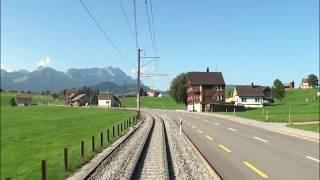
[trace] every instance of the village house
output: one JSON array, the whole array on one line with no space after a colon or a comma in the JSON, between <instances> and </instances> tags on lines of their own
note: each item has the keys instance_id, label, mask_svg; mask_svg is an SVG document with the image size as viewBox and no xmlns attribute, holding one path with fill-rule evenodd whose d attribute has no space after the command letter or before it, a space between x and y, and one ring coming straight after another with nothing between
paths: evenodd
<instances>
[{"instance_id":1,"label":"village house","mask_svg":"<svg viewBox=\"0 0 320 180\"><path fill-rule=\"evenodd\" d=\"M234 104L237 106L245 106L246 108L250 107L255 108L263 107L264 104L272 102L272 98L271 91L270 87L264 86L258 86L251 83L251 85L240 85L236 86L234 90L233 95Z\"/></svg>"},{"instance_id":2,"label":"village house","mask_svg":"<svg viewBox=\"0 0 320 180\"><path fill-rule=\"evenodd\" d=\"M289 91L294 89L294 81L292 81L288 84L284 84L285 91Z\"/></svg>"},{"instance_id":3,"label":"village house","mask_svg":"<svg viewBox=\"0 0 320 180\"><path fill-rule=\"evenodd\" d=\"M161 93L158 91L153 89L149 89L147 92L147 96L154 97L159 97L157 96Z\"/></svg>"},{"instance_id":4,"label":"village house","mask_svg":"<svg viewBox=\"0 0 320 180\"><path fill-rule=\"evenodd\" d=\"M17 93L16 96L16 101L17 105L22 106L30 105L32 102L32 94Z\"/></svg>"},{"instance_id":5,"label":"village house","mask_svg":"<svg viewBox=\"0 0 320 180\"><path fill-rule=\"evenodd\" d=\"M109 108L112 107L120 107L121 105L120 100L115 96L113 92L99 92L98 97L98 106L103 107Z\"/></svg>"},{"instance_id":6,"label":"village house","mask_svg":"<svg viewBox=\"0 0 320 180\"><path fill-rule=\"evenodd\" d=\"M306 78L302 79L300 86L301 89L308 89L313 87L311 86L310 85L309 79L304 79Z\"/></svg>"},{"instance_id":7,"label":"village house","mask_svg":"<svg viewBox=\"0 0 320 180\"><path fill-rule=\"evenodd\" d=\"M87 106L89 103L89 96L85 94L79 94L77 95L73 98L71 99L70 104L72 106Z\"/></svg>"},{"instance_id":8,"label":"village house","mask_svg":"<svg viewBox=\"0 0 320 180\"><path fill-rule=\"evenodd\" d=\"M225 83L221 72L210 72L208 67L206 72L188 72L186 76L187 96L188 96L187 101L187 107L188 111L195 111L200 112L213 111L213 107L218 104L223 103L225 99L224 95L225 87Z\"/></svg>"},{"instance_id":9,"label":"village house","mask_svg":"<svg viewBox=\"0 0 320 180\"><path fill-rule=\"evenodd\" d=\"M71 89L65 89L64 96L64 101L65 105L70 105L72 99L74 98L79 94L79 90L74 88L69 88Z\"/></svg>"}]
</instances>

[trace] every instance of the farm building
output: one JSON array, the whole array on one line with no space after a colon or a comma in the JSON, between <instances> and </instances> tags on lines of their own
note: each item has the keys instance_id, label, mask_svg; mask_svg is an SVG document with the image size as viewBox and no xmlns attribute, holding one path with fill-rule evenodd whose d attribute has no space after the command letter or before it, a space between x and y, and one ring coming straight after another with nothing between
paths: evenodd
<instances>
[{"instance_id":1,"label":"farm building","mask_svg":"<svg viewBox=\"0 0 320 180\"><path fill-rule=\"evenodd\" d=\"M157 96L161 93L158 91L153 89L149 89L147 92L147 96L154 97L159 97Z\"/></svg>"},{"instance_id":2,"label":"farm building","mask_svg":"<svg viewBox=\"0 0 320 180\"><path fill-rule=\"evenodd\" d=\"M112 107L120 107L121 104L119 99L115 96L113 92L99 92L98 97L98 106L103 107L109 108Z\"/></svg>"},{"instance_id":3,"label":"farm building","mask_svg":"<svg viewBox=\"0 0 320 180\"><path fill-rule=\"evenodd\" d=\"M313 87L311 86L310 85L309 79L304 79L306 78L302 79L300 86L301 89L308 89Z\"/></svg>"},{"instance_id":4,"label":"farm building","mask_svg":"<svg viewBox=\"0 0 320 180\"><path fill-rule=\"evenodd\" d=\"M79 90L74 88L69 88L71 89L65 89L64 96L64 101L65 105L70 105L72 99L76 97L78 94L79 96Z\"/></svg>"},{"instance_id":5,"label":"farm building","mask_svg":"<svg viewBox=\"0 0 320 180\"><path fill-rule=\"evenodd\" d=\"M188 72L186 76L187 82L186 87L187 85L187 105L188 111L196 111L198 112L213 111L213 106L217 106L217 104L224 102L225 97L224 96L225 87L225 83L221 72L210 72L208 67L206 72Z\"/></svg>"},{"instance_id":6,"label":"farm building","mask_svg":"<svg viewBox=\"0 0 320 180\"><path fill-rule=\"evenodd\" d=\"M32 94L17 93L16 96L16 102L18 105L22 105L22 106L26 105L30 105L32 102Z\"/></svg>"},{"instance_id":7,"label":"farm building","mask_svg":"<svg viewBox=\"0 0 320 180\"><path fill-rule=\"evenodd\" d=\"M289 91L294 89L294 81L292 81L288 84L284 84L285 91Z\"/></svg>"},{"instance_id":8,"label":"farm building","mask_svg":"<svg viewBox=\"0 0 320 180\"><path fill-rule=\"evenodd\" d=\"M70 105L73 106L83 106L88 104L89 103L89 99L88 95L84 94L78 94L80 95L76 95L73 99L70 100Z\"/></svg>"},{"instance_id":9,"label":"farm building","mask_svg":"<svg viewBox=\"0 0 320 180\"><path fill-rule=\"evenodd\" d=\"M265 96L264 91L266 87L265 88L262 86L254 86L252 82L251 87L250 85L246 85L236 86L233 93L233 97L235 105L239 106L239 105L247 107L252 107L254 108L263 107L264 99Z\"/></svg>"}]
</instances>

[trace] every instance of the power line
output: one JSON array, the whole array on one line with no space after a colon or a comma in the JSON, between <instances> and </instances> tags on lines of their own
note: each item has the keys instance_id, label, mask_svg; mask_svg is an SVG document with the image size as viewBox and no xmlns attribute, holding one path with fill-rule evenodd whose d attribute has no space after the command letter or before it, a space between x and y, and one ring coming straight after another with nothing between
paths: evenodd
<instances>
[{"instance_id":1,"label":"power line","mask_svg":"<svg viewBox=\"0 0 320 180\"><path fill-rule=\"evenodd\" d=\"M155 50L154 41L151 27L150 18L148 8L147 0L145 0L145 5L147 16L149 30L151 42L153 50L154 57L155 55L156 57Z\"/></svg>"},{"instance_id":2,"label":"power line","mask_svg":"<svg viewBox=\"0 0 320 180\"><path fill-rule=\"evenodd\" d=\"M138 37L137 24L136 8L136 2L137 1L133 0L134 9L134 13L135 27L135 36L136 40L135 38L136 42L136 48L139 49L138 41Z\"/></svg>"},{"instance_id":3,"label":"power line","mask_svg":"<svg viewBox=\"0 0 320 180\"><path fill-rule=\"evenodd\" d=\"M121 0L118 0L119 3L121 7L123 16L124 16L130 32L132 36L134 41L135 41L135 36L132 28L130 24L126 13L122 3Z\"/></svg>"},{"instance_id":4,"label":"power line","mask_svg":"<svg viewBox=\"0 0 320 180\"><path fill-rule=\"evenodd\" d=\"M156 54L158 54L157 50L157 46L156 42L155 38L156 40L155 34L154 21L153 8L152 4L152 0L148 0L150 1L150 5L151 19L152 27L154 42L155 46Z\"/></svg>"},{"instance_id":5,"label":"power line","mask_svg":"<svg viewBox=\"0 0 320 180\"><path fill-rule=\"evenodd\" d=\"M94 22L97 26L98 28L104 36L106 39L112 46L120 55L123 59L127 61L129 64L133 66L133 65L120 50L113 42L105 32L97 21L96 19L87 7L82 0L80 0L81 3L84 8Z\"/></svg>"}]
</instances>

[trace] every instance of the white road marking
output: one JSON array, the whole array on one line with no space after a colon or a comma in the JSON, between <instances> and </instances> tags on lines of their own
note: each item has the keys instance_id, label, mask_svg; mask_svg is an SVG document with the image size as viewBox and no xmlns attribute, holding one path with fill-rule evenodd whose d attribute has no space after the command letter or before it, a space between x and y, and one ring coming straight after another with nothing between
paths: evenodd
<instances>
[{"instance_id":1,"label":"white road marking","mask_svg":"<svg viewBox=\"0 0 320 180\"><path fill-rule=\"evenodd\" d=\"M319 163L320 161L318 159L308 156L305 157L309 159L310 159Z\"/></svg>"},{"instance_id":2,"label":"white road marking","mask_svg":"<svg viewBox=\"0 0 320 180\"><path fill-rule=\"evenodd\" d=\"M219 123L215 122L214 124L218 126L221 125Z\"/></svg>"},{"instance_id":3,"label":"white road marking","mask_svg":"<svg viewBox=\"0 0 320 180\"><path fill-rule=\"evenodd\" d=\"M207 122L209 121L207 119L203 119Z\"/></svg>"},{"instance_id":4,"label":"white road marking","mask_svg":"<svg viewBox=\"0 0 320 180\"><path fill-rule=\"evenodd\" d=\"M268 141L258 137L255 137L253 138L267 143L270 141Z\"/></svg>"},{"instance_id":5,"label":"white road marking","mask_svg":"<svg viewBox=\"0 0 320 180\"><path fill-rule=\"evenodd\" d=\"M234 131L238 131L237 130L232 128L228 128L228 130Z\"/></svg>"},{"instance_id":6,"label":"white road marking","mask_svg":"<svg viewBox=\"0 0 320 180\"><path fill-rule=\"evenodd\" d=\"M239 123L246 124L246 123L242 121L238 121L241 122Z\"/></svg>"}]
</instances>

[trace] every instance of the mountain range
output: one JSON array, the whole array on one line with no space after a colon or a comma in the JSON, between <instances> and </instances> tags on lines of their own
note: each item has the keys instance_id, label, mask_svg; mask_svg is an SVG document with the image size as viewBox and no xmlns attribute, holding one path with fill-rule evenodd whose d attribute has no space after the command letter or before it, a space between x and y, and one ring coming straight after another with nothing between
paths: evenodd
<instances>
[{"instance_id":1,"label":"mountain range","mask_svg":"<svg viewBox=\"0 0 320 180\"><path fill-rule=\"evenodd\" d=\"M22 70L17 71L9 72L1 68L1 88L4 90L10 90L40 92L45 90L58 91L62 90L66 88L79 88L83 86L89 86L93 88L97 88L101 91L105 91L109 90L118 93L124 93L124 81L126 84L126 92L128 93L134 90L136 86L136 80L131 77L125 73L119 68L114 68L110 66L103 68L91 68L79 69L71 68L66 72L58 71L50 67L45 67L40 66L36 70L32 71Z\"/></svg>"}]
</instances>

